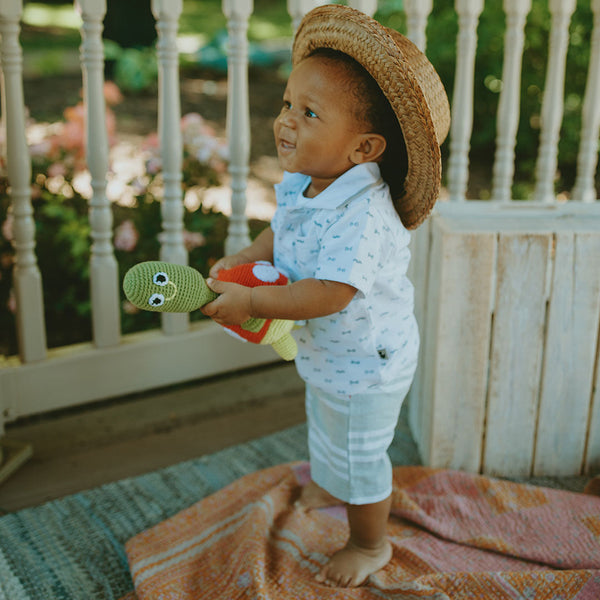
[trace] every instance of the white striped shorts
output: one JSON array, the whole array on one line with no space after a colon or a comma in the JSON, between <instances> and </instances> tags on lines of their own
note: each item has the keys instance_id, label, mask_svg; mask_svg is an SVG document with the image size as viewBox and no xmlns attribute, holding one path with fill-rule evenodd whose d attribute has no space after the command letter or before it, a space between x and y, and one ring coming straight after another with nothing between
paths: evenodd
<instances>
[{"instance_id":1,"label":"white striped shorts","mask_svg":"<svg viewBox=\"0 0 600 600\"><path fill-rule=\"evenodd\" d=\"M381 392L358 394L350 396L336 396L306 383L306 407L311 476L314 482L341 501L356 505L376 503L388 497L392 491L392 467L387 450L393 439L401 406L410 385L410 380L407 385L393 392Z\"/></svg>"}]
</instances>

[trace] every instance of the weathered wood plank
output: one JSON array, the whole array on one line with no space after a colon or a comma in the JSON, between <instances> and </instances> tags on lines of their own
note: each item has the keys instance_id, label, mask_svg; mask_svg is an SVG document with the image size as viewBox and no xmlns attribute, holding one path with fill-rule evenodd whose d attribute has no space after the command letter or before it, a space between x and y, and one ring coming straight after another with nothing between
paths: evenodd
<instances>
[{"instance_id":1,"label":"weathered wood plank","mask_svg":"<svg viewBox=\"0 0 600 600\"><path fill-rule=\"evenodd\" d=\"M527 476L532 472L539 386L543 351L547 271L552 235L548 233L535 235L519 234L500 234L498 247L497 288L493 326L483 471L491 475Z\"/></svg>"},{"instance_id":2,"label":"weathered wood plank","mask_svg":"<svg viewBox=\"0 0 600 600\"><path fill-rule=\"evenodd\" d=\"M424 349L423 337L426 329L426 311L427 289L430 247L430 230L431 218L411 234L411 241L410 246L411 258L408 275L415 288L415 314L419 327L421 338L419 360L415 377L407 398L409 414L409 422L414 435L422 429L423 407L423 402L421 402L423 381Z\"/></svg>"},{"instance_id":3,"label":"weathered wood plank","mask_svg":"<svg viewBox=\"0 0 600 600\"><path fill-rule=\"evenodd\" d=\"M440 220L433 222L433 237L428 290L428 319L424 352L422 437L418 440L423 460L431 466L447 467L477 472L480 467L487 379L491 311L496 247L495 233L453 231Z\"/></svg>"},{"instance_id":4,"label":"weathered wood plank","mask_svg":"<svg viewBox=\"0 0 600 600\"><path fill-rule=\"evenodd\" d=\"M596 376L592 401L587 445L586 452L586 462L583 470L587 474L596 474L600 473L600 332L599 330L598 341L599 348L597 352L596 363Z\"/></svg>"},{"instance_id":5,"label":"weathered wood plank","mask_svg":"<svg viewBox=\"0 0 600 600\"><path fill-rule=\"evenodd\" d=\"M583 464L596 352L600 307L600 270L597 265L600 254L600 233L590 234L577 234L570 232L558 232L556 236L555 259L549 308L534 467L534 475L572 475L580 472Z\"/></svg>"}]
</instances>

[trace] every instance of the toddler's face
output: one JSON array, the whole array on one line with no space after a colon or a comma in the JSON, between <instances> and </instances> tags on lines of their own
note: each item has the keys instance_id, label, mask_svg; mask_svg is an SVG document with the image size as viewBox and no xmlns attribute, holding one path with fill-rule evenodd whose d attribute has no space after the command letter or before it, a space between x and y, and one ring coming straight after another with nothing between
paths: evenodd
<instances>
[{"instance_id":1,"label":"toddler's face","mask_svg":"<svg viewBox=\"0 0 600 600\"><path fill-rule=\"evenodd\" d=\"M350 157L360 135L360 125L355 119L348 88L348 79L342 67L324 57L309 57L298 64L291 73L284 93L282 110L274 122L275 139L280 166L286 171L302 173L311 177L311 184L306 195L313 196L319 193L337 178L355 164Z\"/></svg>"}]
</instances>

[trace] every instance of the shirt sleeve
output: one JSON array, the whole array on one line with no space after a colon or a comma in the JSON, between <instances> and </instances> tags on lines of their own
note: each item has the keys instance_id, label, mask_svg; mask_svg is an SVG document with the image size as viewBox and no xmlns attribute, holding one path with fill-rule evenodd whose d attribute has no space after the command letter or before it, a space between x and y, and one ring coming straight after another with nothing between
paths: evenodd
<instances>
[{"instance_id":1,"label":"shirt sleeve","mask_svg":"<svg viewBox=\"0 0 600 600\"><path fill-rule=\"evenodd\" d=\"M366 295L370 290L382 265L383 223L379 214L367 199L350 203L324 231L320 240L320 248L315 275L318 279L335 281L351 285Z\"/></svg>"}]
</instances>

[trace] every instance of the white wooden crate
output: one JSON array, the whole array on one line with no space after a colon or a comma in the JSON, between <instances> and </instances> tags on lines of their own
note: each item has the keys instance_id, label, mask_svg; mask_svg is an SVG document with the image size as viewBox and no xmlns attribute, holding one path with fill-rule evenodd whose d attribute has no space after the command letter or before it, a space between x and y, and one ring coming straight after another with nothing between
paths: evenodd
<instances>
[{"instance_id":1,"label":"white wooden crate","mask_svg":"<svg viewBox=\"0 0 600 600\"><path fill-rule=\"evenodd\" d=\"M420 365L409 400L411 427L425 464L502 476L545 475L570 475L600 471L600 378L599 357L600 285L600 211L597 205L572 204L550 207L469 204L441 204L426 228L416 232L413 242L413 277L417 291L416 302L422 337Z\"/></svg>"}]
</instances>

